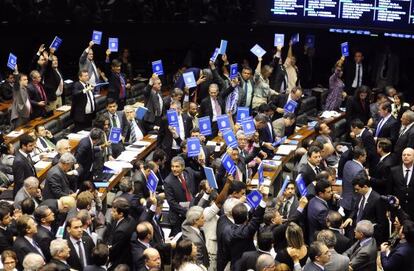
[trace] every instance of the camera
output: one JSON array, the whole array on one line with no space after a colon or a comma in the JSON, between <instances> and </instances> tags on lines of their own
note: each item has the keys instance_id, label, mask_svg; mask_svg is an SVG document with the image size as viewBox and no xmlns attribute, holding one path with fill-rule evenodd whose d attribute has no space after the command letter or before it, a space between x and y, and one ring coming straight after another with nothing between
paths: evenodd
<instances>
[{"instance_id":1,"label":"camera","mask_svg":"<svg viewBox=\"0 0 414 271\"><path fill-rule=\"evenodd\" d=\"M397 197L393 195L381 195L380 198L388 203L389 205L394 206L396 205L397 201Z\"/></svg>"}]
</instances>

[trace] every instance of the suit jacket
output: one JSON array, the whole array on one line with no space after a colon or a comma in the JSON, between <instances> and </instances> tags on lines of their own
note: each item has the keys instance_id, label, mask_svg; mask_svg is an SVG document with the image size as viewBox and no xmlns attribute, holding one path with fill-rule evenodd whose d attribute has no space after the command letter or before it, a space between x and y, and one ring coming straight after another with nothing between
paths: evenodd
<instances>
[{"instance_id":1,"label":"suit jacket","mask_svg":"<svg viewBox=\"0 0 414 271\"><path fill-rule=\"evenodd\" d=\"M299 174L301 174L306 185L307 186L315 180L316 174L316 173L309 164L309 162L305 164L300 168ZM322 164L318 167L322 169Z\"/></svg>"},{"instance_id":2,"label":"suit jacket","mask_svg":"<svg viewBox=\"0 0 414 271\"><path fill-rule=\"evenodd\" d=\"M368 98L363 101L361 104L361 100L357 97L352 97L347 100L346 107L346 116L347 122L349 126L352 121L352 120L359 119L366 125L368 121L371 116L369 100Z\"/></svg>"},{"instance_id":3,"label":"suit jacket","mask_svg":"<svg viewBox=\"0 0 414 271\"><path fill-rule=\"evenodd\" d=\"M100 266L94 265L89 265L85 267L84 267L83 271L105 271L108 270Z\"/></svg>"},{"instance_id":4,"label":"suit jacket","mask_svg":"<svg viewBox=\"0 0 414 271\"><path fill-rule=\"evenodd\" d=\"M5 229L0 228L0 253L1 253L5 250L9 250L13 248L13 234L9 227Z\"/></svg>"},{"instance_id":5,"label":"suit jacket","mask_svg":"<svg viewBox=\"0 0 414 271\"><path fill-rule=\"evenodd\" d=\"M371 185L375 191L382 195L386 194L390 179L390 174L391 168L398 164L398 161L392 153L388 155L376 165L373 172L371 172Z\"/></svg>"},{"instance_id":6,"label":"suit jacket","mask_svg":"<svg viewBox=\"0 0 414 271\"><path fill-rule=\"evenodd\" d=\"M279 94L273 101L273 102L276 107L283 108L286 104L289 98L289 94ZM275 111L274 118L275 119L277 119L283 117L283 113L279 113ZM296 114L294 115L298 115L299 110L300 106L300 101L296 101L298 104L295 109L294 113Z\"/></svg>"},{"instance_id":7,"label":"suit jacket","mask_svg":"<svg viewBox=\"0 0 414 271\"><path fill-rule=\"evenodd\" d=\"M353 210L355 203L357 195L354 191L354 188L352 184L352 180L359 174L365 173L364 172L364 168L359 164L353 160L348 160L345 164L343 172L342 181L342 200L340 201L340 205L346 210Z\"/></svg>"},{"instance_id":8,"label":"suit jacket","mask_svg":"<svg viewBox=\"0 0 414 271\"><path fill-rule=\"evenodd\" d=\"M347 90L351 90L354 79L356 79L356 68L357 70L356 64L354 61L350 61L345 63L344 75L345 81L345 85ZM368 69L368 65L365 63L361 63L362 71L361 85L369 85L370 79L370 77Z\"/></svg>"},{"instance_id":9,"label":"suit jacket","mask_svg":"<svg viewBox=\"0 0 414 271\"><path fill-rule=\"evenodd\" d=\"M147 180L144 174L141 170L137 170L132 177L132 179L131 179L134 185L134 193L139 196L138 197L139 199L143 198L147 198L150 196L150 192L147 186Z\"/></svg>"},{"instance_id":10,"label":"suit jacket","mask_svg":"<svg viewBox=\"0 0 414 271\"><path fill-rule=\"evenodd\" d=\"M272 122L273 132L276 137L280 137L280 138L284 136L285 134L285 130L286 126L283 118L278 118L278 119Z\"/></svg>"},{"instance_id":11,"label":"suit jacket","mask_svg":"<svg viewBox=\"0 0 414 271\"><path fill-rule=\"evenodd\" d=\"M350 260L350 264L354 271L376 271L377 246L376 242L373 237L370 241L362 246L360 245L360 241L357 242L346 251L343 255L348 256Z\"/></svg>"},{"instance_id":12,"label":"suit jacket","mask_svg":"<svg viewBox=\"0 0 414 271\"><path fill-rule=\"evenodd\" d=\"M44 116L46 112L46 111L45 107L42 107L38 105L39 102L44 101L45 101L41 96L37 88L34 84L35 83L29 83L27 88L29 96L29 99L32 107L31 118L35 118L40 116ZM41 83L39 84L43 86Z\"/></svg>"},{"instance_id":13,"label":"suit jacket","mask_svg":"<svg viewBox=\"0 0 414 271\"><path fill-rule=\"evenodd\" d=\"M120 76L122 76L124 81L125 86L127 83L127 79L124 73L116 74L111 71L108 78L108 84L109 82L108 89L108 93L107 97L113 99L118 102L121 98L120 97L121 88L122 86ZM124 85L124 93L125 97L122 98L122 100L126 100L127 91Z\"/></svg>"},{"instance_id":14,"label":"suit jacket","mask_svg":"<svg viewBox=\"0 0 414 271\"><path fill-rule=\"evenodd\" d=\"M160 128L157 139L157 146L162 149L170 149L172 148L173 140L174 140L173 135L168 128L168 121L166 117L161 120ZM184 128L184 139L190 137L190 132L193 128L192 120L191 120L187 114L181 114L183 122ZM177 137L179 138L175 139L178 146L180 146L181 143L183 139L181 137Z\"/></svg>"},{"instance_id":15,"label":"suit jacket","mask_svg":"<svg viewBox=\"0 0 414 271\"><path fill-rule=\"evenodd\" d=\"M54 166L48 171L48 173L45 181L45 185L42 192L42 195L44 199L55 198L53 199L58 199L63 196L67 196L73 192L70 188L69 180L68 180L67 176L63 170L59 167L59 164L58 164Z\"/></svg>"},{"instance_id":16,"label":"suit jacket","mask_svg":"<svg viewBox=\"0 0 414 271\"><path fill-rule=\"evenodd\" d=\"M13 163L12 169L13 169L14 182L13 195L16 195L19 190L23 185L25 179L32 176L36 178L36 171L34 167L27 158L20 153L20 151L16 151L15 157Z\"/></svg>"},{"instance_id":17,"label":"suit jacket","mask_svg":"<svg viewBox=\"0 0 414 271\"><path fill-rule=\"evenodd\" d=\"M254 89L254 83L253 79L250 79L246 81L244 79L240 78L240 85L238 89L239 98L238 101L238 105L242 107L245 107L249 103L251 108L252 104ZM250 101L247 101L247 94L245 88L245 84L249 84L251 87L251 91L252 91L250 99Z\"/></svg>"},{"instance_id":18,"label":"suit jacket","mask_svg":"<svg viewBox=\"0 0 414 271\"><path fill-rule=\"evenodd\" d=\"M373 135L368 129L364 129L364 130L361 135L361 137L357 140L361 140L362 143L367 153L367 159L366 163L371 173L379 161L379 156L377 153L376 148L376 144Z\"/></svg>"},{"instance_id":19,"label":"suit jacket","mask_svg":"<svg viewBox=\"0 0 414 271\"><path fill-rule=\"evenodd\" d=\"M282 63L280 63L280 58L275 56L270 64L274 69L274 73L273 71L271 78L269 78L271 82L270 83L271 88L277 91L278 92L283 92L285 91L287 87L287 83L286 79L287 73ZM284 88L282 90L282 86L283 84Z\"/></svg>"},{"instance_id":20,"label":"suit jacket","mask_svg":"<svg viewBox=\"0 0 414 271\"><path fill-rule=\"evenodd\" d=\"M0 85L0 94L2 99L7 100L11 100L13 97L13 86L11 85L6 81L1 84Z\"/></svg>"},{"instance_id":21,"label":"suit jacket","mask_svg":"<svg viewBox=\"0 0 414 271\"><path fill-rule=\"evenodd\" d=\"M162 110L164 110L160 108L160 104L157 92L153 90L151 85L148 84L146 87L139 91L138 95L144 95L144 102L145 106L148 110L143 119L146 124L147 128L147 130L153 130L153 126L155 125L156 115L157 111L162 117ZM161 106L164 107L164 105Z\"/></svg>"},{"instance_id":22,"label":"suit jacket","mask_svg":"<svg viewBox=\"0 0 414 271\"><path fill-rule=\"evenodd\" d=\"M389 255L387 256L385 252L381 252L381 261L384 271L391 271L395 270L404 271L409 271L414 270L414 260L412 256L414 255L414 246L406 242L404 243L399 243L395 248L391 250Z\"/></svg>"},{"instance_id":23,"label":"suit jacket","mask_svg":"<svg viewBox=\"0 0 414 271\"><path fill-rule=\"evenodd\" d=\"M313 262L311 262L307 263L303 268L302 271L323 271L323 269L322 269Z\"/></svg>"},{"instance_id":24,"label":"suit jacket","mask_svg":"<svg viewBox=\"0 0 414 271\"><path fill-rule=\"evenodd\" d=\"M213 122L213 111L212 104L210 96L208 96L201 101L199 113L199 117L202 117L209 116L211 121ZM220 94L219 95L217 98L217 100L221 108L221 112L222 114L226 114L225 109L225 104L224 100Z\"/></svg>"},{"instance_id":25,"label":"suit jacket","mask_svg":"<svg viewBox=\"0 0 414 271\"><path fill-rule=\"evenodd\" d=\"M310 200L307 211L307 218L309 230L308 237L309 235L309 243L310 243L315 240L314 239L315 232L324 229L326 226L326 218L328 214L329 210L329 207L327 203L318 197L315 197Z\"/></svg>"},{"instance_id":26,"label":"suit jacket","mask_svg":"<svg viewBox=\"0 0 414 271\"><path fill-rule=\"evenodd\" d=\"M216 236L217 234L217 270L219 271L223 271L230 260L230 251L227 246L226 241L225 243L226 238L225 234L229 233L228 232L227 228L235 224L225 215L221 215L218 220L217 223Z\"/></svg>"},{"instance_id":27,"label":"suit jacket","mask_svg":"<svg viewBox=\"0 0 414 271\"><path fill-rule=\"evenodd\" d=\"M131 246L132 262L132 266L134 271L138 271L139 270L143 267L145 266L145 262L144 255L143 256L144 251L147 247L138 240L137 235L136 233L133 233L131 240Z\"/></svg>"},{"instance_id":28,"label":"suit jacket","mask_svg":"<svg viewBox=\"0 0 414 271\"><path fill-rule=\"evenodd\" d=\"M414 148L414 126L413 124L410 128L401 135L400 134L394 145L394 155L397 160L397 161L401 161L402 153L405 148L409 147Z\"/></svg>"},{"instance_id":29,"label":"suit jacket","mask_svg":"<svg viewBox=\"0 0 414 271\"><path fill-rule=\"evenodd\" d=\"M389 194L394 195L398 198L401 206L404 211L408 213L411 218L414 218L414 209L411 207L414 202L414 174L411 175L411 177L408 187L404 178L405 171L404 173L401 165L398 165L392 168L391 167L391 172L390 177L391 175L390 185L388 188Z\"/></svg>"},{"instance_id":30,"label":"suit jacket","mask_svg":"<svg viewBox=\"0 0 414 271\"><path fill-rule=\"evenodd\" d=\"M132 144L134 142L130 142L131 138L131 130L133 126L132 127L132 123L128 122L125 117L124 123L125 121L125 143L130 143ZM138 127L141 131L143 135L143 136L147 135L148 131L146 130L144 125L141 120L136 120L135 118L134 122L135 121Z\"/></svg>"},{"instance_id":31,"label":"suit jacket","mask_svg":"<svg viewBox=\"0 0 414 271\"><path fill-rule=\"evenodd\" d=\"M183 207L178 203L183 202L187 202L185 191L182 187L180 180L175 176L171 172L165 180L164 185L165 192L166 198L170 207L170 221L172 225L176 225L180 224L184 221L187 211L187 209ZM187 169L182 172L186 181L188 191L194 196L196 194L198 186L196 182L196 178L193 170Z\"/></svg>"},{"instance_id":32,"label":"suit jacket","mask_svg":"<svg viewBox=\"0 0 414 271\"><path fill-rule=\"evenodd\" d=\"M299 202L297 197L296 195L292 195L293 199L291 204L289 208L289 211L287 215L287 219L290 219L295 218L298 206L299 206ZM284 205L282 204L279 209L279 213L282 214L283 212ZM273 202L276 202L276 198L275 201Z\"/></svg>"},{"instance_id":33,"label":"suit jacket","mask_svg":"<svg viewBox=\"0 0 414 271\"><path fill-rule=\"evenodd\" d=\"M72 99L72 105L77 105L71 107L71 111L70 115L72 119L76 122L80 122L84 121L86 115L85 111L87 102L87 94L83 93L83 91L84 87L80 81L78 81L73 84ZM92 101L94 105L95 111L91 113L93 118L96 112L96 101L94 95L93 97L93 101Z\"/></svg>"},{"instance_id":34,"label":"suit jacket","mask_svg":"<svg viewBox=\"0 0 414 271\"><path fill-rule=\"evenodd\" d=\"M75 246L77 246L77 244L74 245L70 239L68 235L67 237L67 242L70 249L70 255L68 259L67 258L67 263L74 269L79 270L83 270L84 266L81 265L80 259L77 253ZM95 247L94 243L89 240L82 237L81 240L83 244L84 251L86 258L86 265L92 264L92 259L91 257L93 248Z\"/></svg>"},{"instance_id":35,"label":"suit jacket","mask_svg":"<svg viewBox=\"0 0 414 271\"><path fill-rule=\"evenodd\" d=\"M342 234L337 230L330 228L331 230L335 235L337 240L336 244L334 248L336 252L340 254L344 253L347 249L349 249L353 243L349 238Z\"/></svg>"},{"instance_id":36,"label":"suit jacket","mask_svg":"<svg viewBox=\"0 0 414 271\"><path fill-rule=\"evenodd\" d=\"M209 259L209 255L207 250L205 236L202 235L204 235L200 230L200 233L197 233L190 225L185 222L182 226L182 234L183 232L182 238L185 240L189 240L193 242L193 244L197 246L197 250L196 261L199 264L201 264L208 268L210 264Z\"/></svg>"},{"instance_id":37,"label":"suit jacket","mask_svg":"<svg viewBox=\"0 0 414 271\"><path fill-rule=\"evenodd\" d=\"M48 101L55 101L57 98L56 92L60 84L63 79L57 70L57 69L52 68L52 61L50 60L49 59L47 65L43 74L44 83L44 87Z\"/></svg>"},{"instance_id":38,"label":"suit jacket","mask_svg":"<svg viewBox=\"0 0 414 271\"><path fill-rule=\"evenodd\" d=\"M94 154L94 150L90 137L88 136L89 137L82 138L80 141L75 153L75 157L77 162L82 168L81 172L83 173L79 175L79 180L82 181L92 177L92 169L91 171L92 164L94 160L95 155Z\"/></svg>"},{"instance_id":39,"label":"suit jacket","mask_svg":"<svg viewBox=\"0 0 414 271\"><path fill-rule=\"evenodd\" d=\"M225 177L227 173L226 169L224 167L221 163L217 173L217 179L216 177L218 187L220 191L224 186L226 178ZM238 181L241 181L245 183L247 182L248 174L246 166L246 164L243 159L239 159L238 163L236 165L242 174L242 179Z\"/></svg>"},{"instance_id":40,"label":"suit jacket","mask_svg":"<svg viewBox=\"0 0 414 271\"><path fill-rule=\"evenodd\" d=\"M17 269L19 270L23 270L22 265L25 256L29 253L34 253L38 254L42 256L38 250L24 237L20 236L18 236L15 240L14 242L13 249L16 253L18 261L17 265Z\"/></svg>"},{"instance_id":41,"label":"suit jacket","mask_svg":"<svg viewBox=\"0 0 414 271\"><path fill-rule=\"evenodd\" d=\"M126 264L130 266L132 265L131 245L130 241L136 226L136 221L130 217L126 217L117 224L116 221L113 222L107 226L107 243L112 246L109 252L109 261L111 264L111 269L115 268L118 264Z\"/></svg>"},{"instance_id":42,"label":"suit jacket","mask_svg":"<svg viewBox=\"0 0 414 271\"><path fill-rule=\"evenodd\" d=\"M25 190L23 186L17 193L15 197L14 198L14 207L20 209L21 209L21 205L20 204L24 199L29 198L30 198L35 202L36 206L40 203L40 199L35 198L28 194L26 190Z\"/></svg>"},{"instance_id":43,"label":"suit jacket","mask_svg":"<svg viewBox=\"0 0 414 271\"><path fill-rule=\"evenodd\" d=\"M379 138L386 138L390 139L393 144L397 141L399 134L399 124L397 120L391 115L385 123L383 123L377 136ZM379 129L378 125L377 125L375 134L373 135L376 135L377 129Z\"/></svg>"},{"instance_id":44,"label":"suit jacket","mask_svg":"<svg viewBox=\"0 0 414 271\"><path fill-rule=\"evenodd\" d=\"M123 111L116 111L115 113L117 116L119 123L120 127L122 132L122 136L124 136L125 138L128 129L129 129L130 124L129 124ZM111 114L107 111L103 114L106 115L109 119L111 129L113 127L112 118L112 114Z\"/></svg>"},{"instance_id":45,"label":"suit jacket","mask_svg":"<svg viewBox=\"0 0 414 271\"><path fill-rule=\"evenodd\" d=\"M237 261L234 268L234 271L245 271L250 270L248 269L255 270L256 268L256 262L260 255L265 254L269 254L263 251L255 250L257 251L248 251L243 253L241 258L238 260Z\"/></svg>"},{"instance_id":46,"label":"suit jacket","mask_svg":"<svg viewBox=\"0 0 414 271\"><path fill-rule=\"evenodd\" d=\"M38 224L36 236L35 234L34 239L37 243L38 243L46 259L48 262L51 258L50 249L50 245L51 241L55 239L55 234L46 228Z\"/></svg>"},{"instance_id":47,"label":"suit jacket","mask_svg":"<svg viewBox=\"0 0 414 271\"><path fill-rule=\"evenodd\" d=\"M11 109L11 113L10 120L12 121L19 118L24 118L29 119L30 115L30 110L31 109L26 106L27 101L29 101L29 96L28 91L26 87L21 87L19 83L19 76L15 75L15 83L13 87L13 101Z\"/></svg>"},{"instance_id":48,"label":"suit jacket","mask_svg":"<svg viewBox=\"0 0 414 271\"><path fill-rule=\"evenodd\" d=\"M57 271L69 271L71 270L71 266L70 265L63 262L57 259L52 259L48 262L51 263L52 263L56 265L57 269Z\"/></svg>"}]
</instances>

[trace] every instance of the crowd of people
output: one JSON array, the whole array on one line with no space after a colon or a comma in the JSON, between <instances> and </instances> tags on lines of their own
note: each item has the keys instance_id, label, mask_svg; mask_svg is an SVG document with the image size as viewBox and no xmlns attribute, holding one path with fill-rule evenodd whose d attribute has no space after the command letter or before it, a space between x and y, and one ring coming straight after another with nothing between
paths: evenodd
<instances>
[{"instance_id":1,"label":"crowd of people","mask_svg":"<svg viewBox=\"0 0 414 271\"><path fill-rule=\"evenodd\" d=\"M1 194L12 193L12 197L0 202L0 254L4 270L121 270L152 271L170 268L177 271L198 270L288 270L369 271L378 269L387 271L414 270L414 174L414 112L401 93L392 85L378 86L372 93L362 53L356 51L353 57L342 57L334 66L326 98L322 105L323 110L344 112L346 134L333 137L336 131L320 118L313 127L316 137L302 139L290 162L283 165L283 174L291 177L281 191L281 176L275 179L271 187L260 186L254 189L253 182L264 160L276 159L277 143L295 133L298 114L305 96L301 84L303 74L292 52L292 41L285 57L282 45L277 47L270 63L266 64L258 56L256 68L241 65L236 77L231 76L229 55L221 54L217 61L212 58L206 67L186 67L174 74L174 84L167 94L163 91L163 78L154 73L145 85L132 83L126 64L106 51L105 67L98 67L94 60L92 40L80 54L78 79L71 87L71 117L74 123L73 132L89 131L73 151L68 139L56 137L42 125L20 136L17 150L13 143L1 143ZM55 49L41 46L33 60L29 76L19 71L19 63L1 87L1 94L13 99L10 120L13 128L21 127L36 117L44 117L61 105L64 84ZM157 148L143 160L133 161L133 168L119 183L115 196L102 198L94 183L105 177L105 161L117 159L127 146L143 139L147 134L156 137ZM218 121L223 115L228 117L238 145L218 147L208 142L224 136ZM248 134L236 116L240 107L248 107L256 131ZM136 117L136 108L127 102L128 92L134 92L141 96L147 112L141 119ZM37 161L49 159L52 152L57 152L44 180L39 180L34 165ZM106 82L106 106L102 113L98 111L95 94L97 84ZM377 83L385 84L390 76L388 61L380 64ZM197 155L191 156L187 144L189 138L197 138L201 144ZM218 188L210 186L204 167L212 167ZM261 199L256 206L248 203L249 190L257 190ZM198 121L204 117L209 117L212 133L206 134ZM121 139L119 143L109 141L112 128L121 128ZM184 73L193 73L196 87L187 87ZM233 173L221 161L223 154L235 164ZM171 110L176 112L179 121L173 126L167 116ZM295 179L304 181L307 193L302 193ZM152 191L149 179L158 178L157 187ZM296 104L292 111L285 105Z\"/></svg>"}]
</instances>

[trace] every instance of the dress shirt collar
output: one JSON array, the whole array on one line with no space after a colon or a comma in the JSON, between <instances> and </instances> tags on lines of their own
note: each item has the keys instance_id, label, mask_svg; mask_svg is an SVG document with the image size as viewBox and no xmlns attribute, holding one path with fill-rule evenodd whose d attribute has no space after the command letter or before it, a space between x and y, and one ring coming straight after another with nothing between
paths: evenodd
<instances>
[{"instance_id":1,"label":"dress shirt collar","mask_svg":"<svg viewBox=\"0 0 414 271\"><path fill-rule=\"evenodd\" d=\"M145 242L139 239L137 239L139 243L143 244L146 248L150 248L150 243Z\"/></svg>"},{"instance_id":2,"label":"dress shirt collar","mask_svg":"<svg viewBox=\"0 0 414 271\"><path fill-rule=\"evenodd\" d=\"M365 198L365 202L366 200L365 205L367 201L372 191L372 188L369 188L367 192L363 195Z\"/></svg>"},{"instance_id":3,"label":"dress shirt collar","mask_svg":"<svg viewBox=\"0 0 414 271\"><path fill-rule=\"evenodd\" d=\"M201 235L201 233L200 229L196 227L190 226L197 234Z\"/></svg>"},{"instance_id":4,"label":"dress shirt collar","mask_svg":"<svg viewBox=\"0 0 414 271\"><path fill-rule=\"evenodd\" d=\"M322 270L324 270L324 267L321 265L315 262L312 262Z\"/></svg>"},{"instance_id":5,"label":"dress shirt collar","mask_svg":"<svg viewBox=\"0 0 414 271\"><path fill-rule=\"evenodd\" d=\"M385 154L380 158L380 163L382 161L392 153L387 153Z\"/></svg>"},{"instance_id":6,"label":"dress shirt collar","mask_svg":"<svg viewBox=\"0 0 414 271\"><path fill-rule=\"evenodd\" d=\"M361 168L364 168L363 164L359 161L355 159L353 159L353 161L361 166Z\"/></svg>"},{"instance_id":7,"label":"dress shirt collar","mask_svg":"<svg viewBox=\"0 0 414 271\"><path fill-rule=\"evenodd\" d=\"M361 240L359 245L361 246L361 247L366 245L371 241L372 237L371 237Z\"/></svg>"},{"instance_id":8,"label":"dress shirt collar","mask_svg":"<svg viewBox=\"0 0 414 271\"><path fill-rule=\"evenodd\" d=\"M366 128L363 128L359 134L355 136L357 137L361 137Z\"/></svg>"}]
</instances>

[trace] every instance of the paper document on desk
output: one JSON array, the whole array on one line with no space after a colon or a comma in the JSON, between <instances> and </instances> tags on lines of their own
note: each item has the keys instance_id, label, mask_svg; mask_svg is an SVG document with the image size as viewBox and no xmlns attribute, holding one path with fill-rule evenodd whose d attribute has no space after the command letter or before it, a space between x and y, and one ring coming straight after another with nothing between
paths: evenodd
<instances>
[{"instance_id":1,"label":"paper document on desk","mask_svg":"<svg viewBox=\"0 0 414 271\"><path fill-rule=\"evenodd\" d=\"M121 172L124 168L131 168L133 167L132 164L123 161L119 161L113 160L115 161L108 161L104 163L104 166L116 172L117 173Z\"/></svg>"},{"instance_id":2,"label":"paper document on desk","mask_svg":"<svg viewBox=\"0 0 414 271\"><path fill-rule=\"evenodd\" d=\"M75 133L71 133L67 135L68 139L71 140L80 140L85 137L87 136L87 135Z\"/></svg>"},{"instance_id":3,"label":"paper document on desk","mask_svg":"<svg viewBox=\"0 0 414 271\"><path fill-rule=\"evenodd\" d=\"M49 166L51 166L52 162L42 161L38 161L40 162L37 162L34 166L37 172L38 171L42 170L48 167Z\"/></svg>"},{"instance_id":4,"label":"paper document on desk","mask_svg":"<svg viewBox=\"0 0 414 271\"><path fill-rule=\"evenodd\" d=\"M137 153L136 151L123 151L117 158L116 160L118 161L122 161L131 162L135 159L136 159Z\"/></svg>"},{"instance_id":5,"label":"paper document on desk","mask_svg":"<svg viewBox=\"0 0 414 271\"><path fill-rule=\"evenodd\" d=\"M149 138L152 139L157 139L157 135L150 135Z\"/></svg>"},{"instance_id":6,"label":"paper document on desk","mask_svg":"<svg viewBox=\"0 0 414 271\"><path fill-rule=\"evenodd\" d=\"M169 205L166 199L163 203L162 207L162 211L169 211L170 207L169 209Z\"/></svg>"},{"instance_id":7,"label":"paper document on desk","mask_svg":"<svg viewBox=\"0 0 414 271\"><path fill-rule=\"evenodd\" d=\"M85 136L89 136L90 132L91 131L82 130L76 133L78 134L85 135Z\"/></svg>"},{"instance_id":8,"label":"paper document on desk","mask_svg":"<svg viewBox=\"0 0 414 271\"><path fill-rule=\"evenodd\" d=\"M66 112L71 110L71 106L69 105L64 105L56 109L58 111Z\"/></svg>"},{"instance_id":9,"label":"paper document on desk","mask_svg":"<svg viewBox=\"0 0 414 271\"><path fill-rule=\"evenodd\" d=\"M135 142L134 141L133 145L142 146L147 146L151 144L151 142L140 140L139 140Z\"/></svg>"},{"instance_id":10,"label":"paper document on desk","mask_svg":"<svg viewBox=\"0 0 414 271\"><path fill-rule=\"evenodd\" d=\"M53 159L58 153L54 151L50 152L45 152L41 154L44 155L49 158Z\"/></svg>"},{"instance_id":11,"label":"paper document on desk","mask_svg":"<svg viewBox=\"0 0 414 271\"><path fill-rule=\"evenodd\" d=\"M130 145L128 146L125 147L125 148L127 151L131 151L136 153L137 156L139 154L146 148L142 146Z\"/></svg>"},{"instance_id":12,"label":"paper document on desk","mask_svg":"<svg viewBox=\"0 0 414 271\"><path fill-rule=\"evenodd\" d=\"M267 178L264 178L264 180L263 185L266 186L270 186L271 184L271 180ZM258 179L252 179L249 184L250 185L254 186L258 186Z\"/></svg>"},{"instance_id":13,"label":"paper document on desk","mask_svg":"<svg viewBox=\"0 0 414 271\"><path fill-rule=\"evenodd\" d=\"M301 139L302 137L303 136L299 134L294 136L293 135L293 139Z\"/></svg>"},{"instance_id":14,"label":"paper document on desk","mask_svg":"<svg viewBox=\"0 0 414 271\"><path fill-rule=\"evenodd\" d=\"M324 111L321 116L321 118L329 118L336 117L341 116L339 115L341 114L336 111Z\"/></svg>"},{"instance_id":15,"label":"paper document on desk","mask_svg":"<svg viewBox=\"0 0 414 271\"><path fill-rule=\"evenodd\" d=\"M297 146L295 145L282 145L278 147L276 154L279 155L288 155L293 151L297 149Z\"/></svg>"},{"instance_id":16,"label":"paper document on desk","mask_svg":"<svg viewBox=\"0 0 414 271\"><path fill-rule=\"evenodd\" d=\"M269 160L262 160L262 163L267 166L276 167L280 166L282 163L281 161Z\"/></svg>"},{"instance_id":17,"label":"paper document on desk","mask_svg":"<svg viewBox=\"0 0 414 271\"><path fill-rule=\"evenodd\" d=\"M23 134L23 131L14 131L10 132L8 135L7 133L7 137L9 137L14 138L19 136Z\"/></svg>"}]
</instances>

